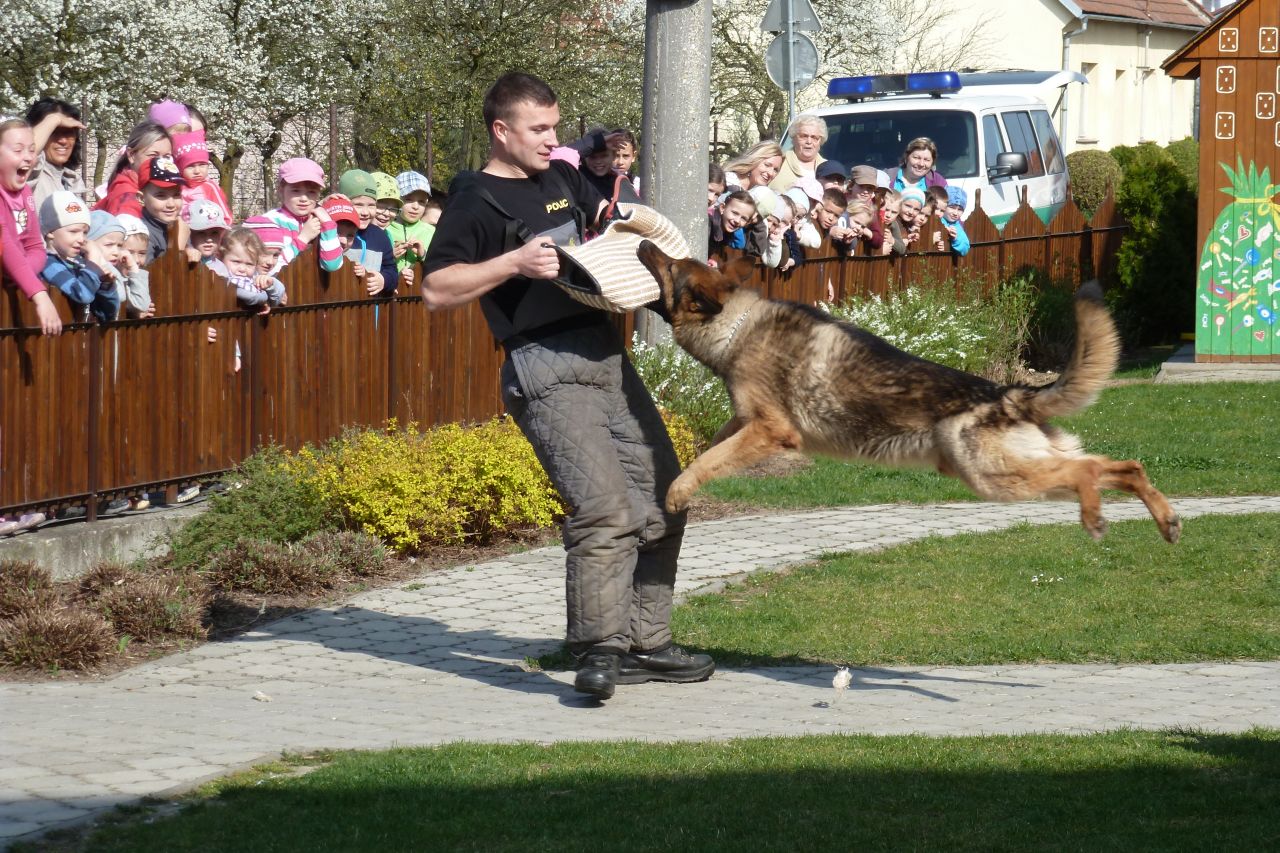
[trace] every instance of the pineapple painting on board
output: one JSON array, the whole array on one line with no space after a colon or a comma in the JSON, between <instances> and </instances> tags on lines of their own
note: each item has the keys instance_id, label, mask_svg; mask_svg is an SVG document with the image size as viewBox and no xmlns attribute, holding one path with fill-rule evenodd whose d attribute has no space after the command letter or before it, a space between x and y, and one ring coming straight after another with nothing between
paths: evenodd
<instances>
[{"instance_id":1,"label":"pineapple painting on board","mask_svg":"<svg viewBox=\"0 0 1280 853\"><path fill-rule=\"evenodd\" d=\"M1268 167L1259 172L1252 161L1247 168L1238 157L1236 169L1220 163L1231 185L1220 190L1233 199L1223 207L1212 225L1201 252L1198 274L1196 340L1196 352L1227 355L1249 353L1257 356L1280 354L1280 325L1276 324L1280 308L1280 204L1276 203L1280 188L1272 184Z\"/></svg>"}]
</instances>

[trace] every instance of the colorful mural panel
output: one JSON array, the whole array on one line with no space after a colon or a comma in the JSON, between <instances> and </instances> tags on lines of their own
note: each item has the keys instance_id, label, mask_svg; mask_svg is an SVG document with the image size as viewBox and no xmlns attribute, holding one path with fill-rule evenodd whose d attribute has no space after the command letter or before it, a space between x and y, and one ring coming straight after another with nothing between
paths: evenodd
<instances>
[{"instance_id":1,"label":"colorful mural panel","mask_svg":"<svg viewBox=\"0 0 1280 853\"><path fill-rule=\"evenodd\" d=\"M1218 163L1232 184L1220 190L1234 199L1221 209L1205 240L1200 257L1197 292L1196 352L1218 356L1259 357L1280 355L1280 248L1280 205L1276 200L1280 188L1272 184L1268 167L1259 173L1253 161L1246 167L1239 157L1234 171L1226 163Z\"/></svg>"}]
</instances>

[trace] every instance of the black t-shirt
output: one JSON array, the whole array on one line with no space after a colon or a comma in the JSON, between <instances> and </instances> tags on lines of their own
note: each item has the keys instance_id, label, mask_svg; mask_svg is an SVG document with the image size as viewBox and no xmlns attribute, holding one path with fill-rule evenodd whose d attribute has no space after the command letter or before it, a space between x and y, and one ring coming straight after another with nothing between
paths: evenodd
<instances>
[{"instance_id":1,"label":"black t-shirt","mask_svg":"<svg viewBox=\"0 0 1280 853\"><path fill-rule=\"evenodd\" d=\"M593 222L603 198L576 170L557 160L550 165L561 179L559 185L544 172L529 178L504 178L481 172L474 173L474 181L485 188L508 213L521 220L536 235L563 229L574 222L573 207L579 209L588 223ZM509 220L479 195L465 187L451 191L424 260L424 276L458 263L476 264L498 256L515 247L506 245ZM596 310L574 300L553 282L516 277L495 288L480 299L492 332L498 340L547 323ZM572 198L567 198L559 186L567 187Z\"/></svg>"}]
</instances>

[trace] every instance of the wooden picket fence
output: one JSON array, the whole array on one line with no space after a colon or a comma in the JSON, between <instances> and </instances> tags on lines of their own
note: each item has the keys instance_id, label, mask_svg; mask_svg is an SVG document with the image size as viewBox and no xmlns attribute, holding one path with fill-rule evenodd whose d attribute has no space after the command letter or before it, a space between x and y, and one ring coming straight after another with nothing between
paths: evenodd
<instances>
[{"instance_id":1,"label":"wooden picket fence","mask_svg":"<svg viewBox=\"0 0 1280 853\"><path fill-rule=\"evenodd\" d=\"M84 504L92 521L101 501L144 491L175 490L181 485L215 477L270 442L292 449L336 437L346 427L380 425L390 418L424 425L485 420L502 412L498 376L502 358L476 305L433 314L424 310L418 295L368 299L346 265L335 273L323 272L310 251L284 270L289 305L259 317L237 308L233 290L202 267L189 265L181 252L168 252L151 266L151 290L158 313L154 319L67 324L59 337L42 337L31 305L10 286L0 291L0 514ZM978 210L966 225L973 247L965 259L932 252L893 258L840 255L828 247L811 251L805 264L786 274L760 268L760 285L766 296L810 302L859 294L882 294L909 281L943 283L960 271L991 285L1027 270L1040 270L1057 279L1109 278L1125 227L1110 197L1089 221L1069 202L1047 228L1025 204L1001 232ZM633 318L618 316L619 329L629 336Z\"/></svg>"}]
</instances>

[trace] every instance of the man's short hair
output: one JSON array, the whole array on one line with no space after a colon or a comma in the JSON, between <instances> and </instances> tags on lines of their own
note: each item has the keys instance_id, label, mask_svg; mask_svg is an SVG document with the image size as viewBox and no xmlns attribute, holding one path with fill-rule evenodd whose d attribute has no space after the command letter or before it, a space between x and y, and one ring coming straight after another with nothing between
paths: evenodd
<instances>
[{"instance_id":1,"label":"man's short hair","mask_svg":"<svg viewBox=\"0 0 1280 853\"><path fill-rule=\"evenodd\" d=\"M485 94L483 104L483 115L487 130L492 138L493 124L497 119L509 124L513 119L517 106L522 103L530 103L539 107L549 107L558 104L558 98L548 83L536 76L520 72L508 72L497 79Z\"/></svg>"}]
</instances>

